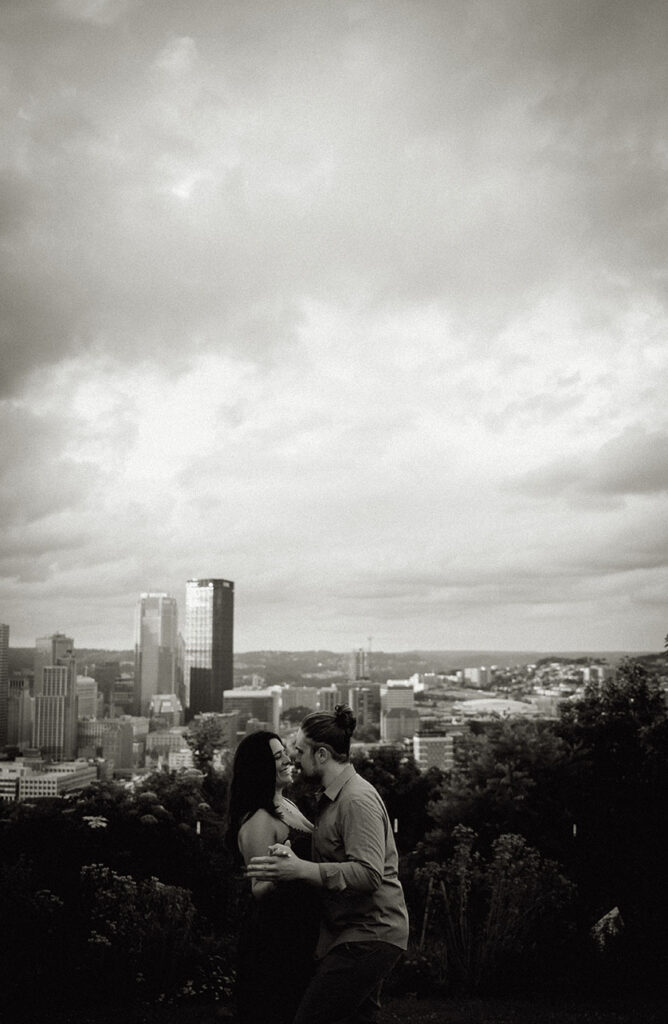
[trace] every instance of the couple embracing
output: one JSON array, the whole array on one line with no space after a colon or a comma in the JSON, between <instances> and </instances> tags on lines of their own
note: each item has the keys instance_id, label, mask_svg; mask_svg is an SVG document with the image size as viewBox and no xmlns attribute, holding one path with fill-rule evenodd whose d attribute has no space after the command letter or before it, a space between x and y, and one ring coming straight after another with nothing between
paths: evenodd
<instances>
[{"instance_id":1,"label":"couple embracing","mask_svg":"<svg viewBox=\"0 0 668 1024\"><path fill-rule=\"evenodd\" d=\"M303 720L294 740L293 760L305 777L319 786L316 822L310 822L284 793L292 778L292 760L279 736L263 730L243 738L235 756L230 794L228 839L246 866L245 873L251 882L253 900L240 928L237 998L240 1024L363 1024L377 1020L381 985L408 944L408 918L402 888L398 878L398 856L386 808L374 787L358 775L350 761L350 741L356 722L350 707L339 704L333 712L313 712Z\"/></svg>"}]
</instances>

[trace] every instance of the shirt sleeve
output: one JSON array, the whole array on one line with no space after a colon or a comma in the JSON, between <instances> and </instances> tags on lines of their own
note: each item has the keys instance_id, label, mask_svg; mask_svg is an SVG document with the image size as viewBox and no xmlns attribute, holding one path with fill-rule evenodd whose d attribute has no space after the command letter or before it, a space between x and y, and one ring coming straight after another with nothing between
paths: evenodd
<instances>
[{"instance_id":1,"label":"shirt sleeve","mask_svg":"<svg viewBox=\"0 0 668 1024\"><path fill-rule=\"evenodd\" d=\"M386 816L380 802L380 798L372 794L356 795L353 799L348 799L342 807L339 822L346 860L339 862L324 862L319 864L320 876L323 888L337 892L348 890L360 892L372 892L381 885L384 875L386 847Z\"/></svg>"}]
</instances>

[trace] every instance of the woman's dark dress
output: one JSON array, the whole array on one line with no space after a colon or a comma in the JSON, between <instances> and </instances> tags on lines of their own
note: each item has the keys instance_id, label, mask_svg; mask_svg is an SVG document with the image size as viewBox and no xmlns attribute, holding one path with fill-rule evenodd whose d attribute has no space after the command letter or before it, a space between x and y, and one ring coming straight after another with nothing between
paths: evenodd
<instances>
[{"instance_id":1,"label":"woman's dark dress","mask_svg":"<svg viewBox=\"0 0 668 1024\"><path fill-rule=\"evenodd\" d=\"M242 909L244 916L240 929L236 990L239 1024L291 1024L303 992L312 974L313 956L319 928L319 904L317 890L301 882L283 882L259 901L250 896ZM292 848L299 858L310 859L311 834L291 828L288 834Z\"/></svg>"}]
</instances>

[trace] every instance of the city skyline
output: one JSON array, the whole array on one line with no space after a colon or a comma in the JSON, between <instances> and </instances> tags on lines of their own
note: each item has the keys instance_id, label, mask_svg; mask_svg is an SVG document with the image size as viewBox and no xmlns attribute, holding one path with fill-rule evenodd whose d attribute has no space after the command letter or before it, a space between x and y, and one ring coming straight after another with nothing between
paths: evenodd
<instances>
[{"instance_id":1,"label":"city skyline","mask_svg":"<svg viewBox=\"0 0 668 1024\"><path fill-rule=\"evenodd\" d=\"M3 338L0 420L4 445L0 507L0 621L10 625L12 647L61 630L83 647L133 649L133 609L141 592L174 594L184 623L186 580L218 576L235 580L236 649L352 650L372 642L378 649L661 650L668 625L668 296L665 285L668 9L647 0L627 4L417 0L192 4L128 4L121 0L62 0L46 6L9 0L0 7L5 79L3 114Z\"/></svg>"}]
</instances>

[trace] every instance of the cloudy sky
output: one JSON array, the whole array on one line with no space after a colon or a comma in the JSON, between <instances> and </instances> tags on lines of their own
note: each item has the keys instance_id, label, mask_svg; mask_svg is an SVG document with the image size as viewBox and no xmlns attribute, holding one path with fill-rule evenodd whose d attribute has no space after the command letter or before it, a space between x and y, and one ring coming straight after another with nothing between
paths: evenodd
<instances>
[{"instance_id":1,"label":"cloudy sky","mask_svg":"<svg viewBox=\"0 0 668 1024\"><path fill-rule=\"evenodd\" d=\"M661 649L668 626L668 8L658 0L3 0L0 10L2 296L0 620L10 623L12 646L63 629L81 646L131 647L134 605L141 590L168 591L182 601L189 576L222 576L236 581L236 647L253 648L374 648Z\"/></svg>"}]
</instances>

